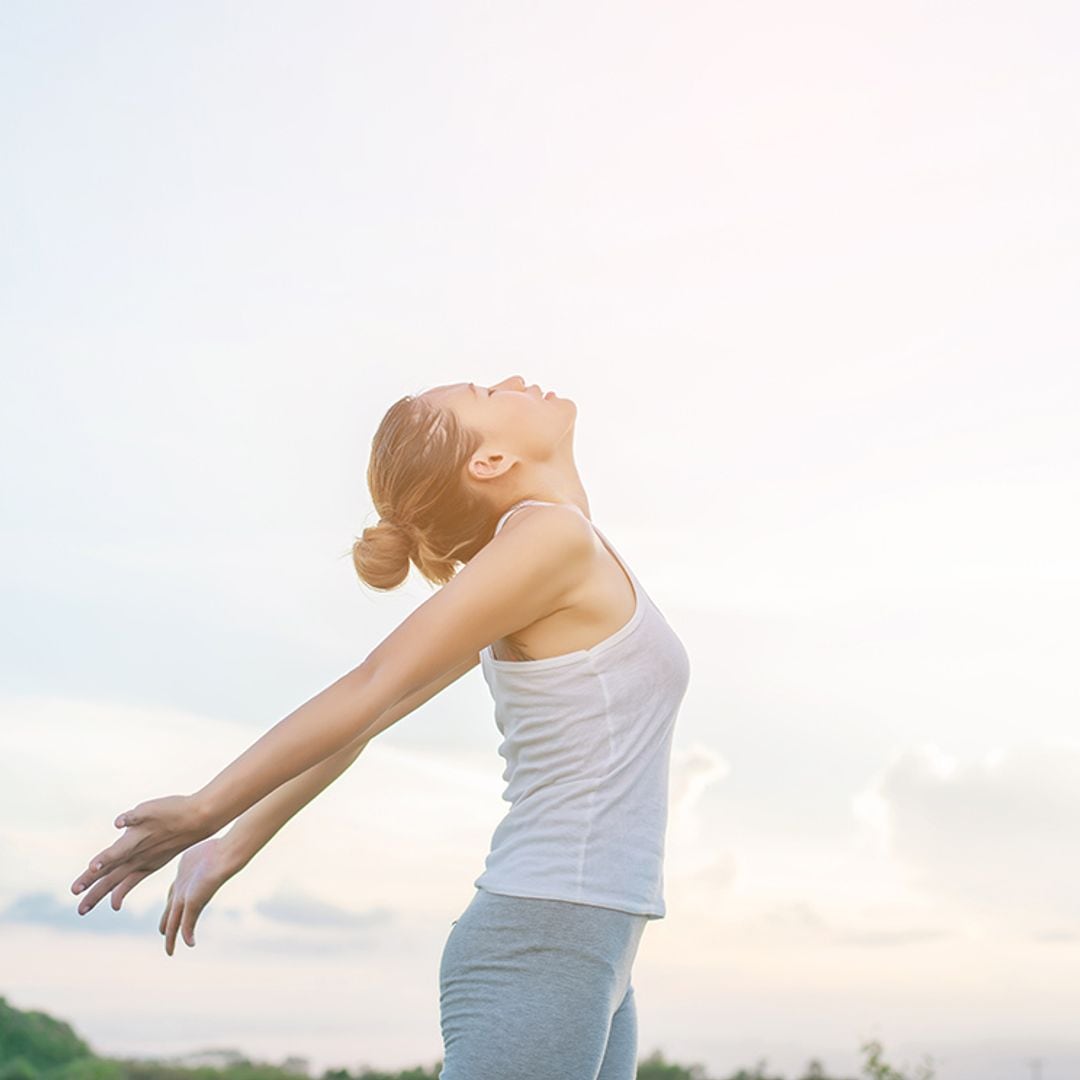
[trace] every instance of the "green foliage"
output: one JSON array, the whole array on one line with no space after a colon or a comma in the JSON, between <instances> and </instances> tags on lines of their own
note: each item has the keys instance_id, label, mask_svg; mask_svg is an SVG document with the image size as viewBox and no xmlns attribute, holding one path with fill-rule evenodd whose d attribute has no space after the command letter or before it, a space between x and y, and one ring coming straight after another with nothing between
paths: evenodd
<instances>
[{"instance_id":1,"label":"green foliage","mask_svg":"<svg viewBox=\"0 0 1080 1080\"><path fill-rule=\"evenodd\" d=\"M745 1069L740 1069L735 1073L731 1074L730 1080L786 1080L783 1076L775 1075L769 1076L766 1071L766 1059L760 1059L751 1072Z\"/></svg>"},{"instance_id":2,"label":"green foliage","mask_svg":"<svg viewBox=\"0 0 1080 1080\"><path fill-rule=\"evenodd\" d=\"M882 1060L883 1047L878 1040L871 1040L864 1043L860 1048L868 1057L863 1066L863 1074L873 1080L933 1080L935 1074L932 1067L932 1057L924 1056L924 1063L919 1066L919 1072L909 1077L906 1073L895 1069Z\"/></svg>"},{"instance_id":3,"label":"green foliage","mask_svg":"<svg viewBox=\"0 0 1080 1080\"><path fill-rule=\"evenodd\" d=\"M408 1070L391 1073L364 1068L361 1072L354 1074L344 1073L345 1080L437 1080L441 1071L441 1061L430 1072L419 1066ZM342 1076L342 1070L334 1070L333 1074L329 1071L324 1073L323 1080L331 1076Z\"/></svg>"},{"instance_id":4,"label":"green foliage","mask_svg":"<svg viewBox=\"0 0 1080 1080\"><path fill-rule=\"evenodd\" d=\"M112 1059L87 1056L67 1063L58 1070L49 1074L49 1080L124 1080L125 1073L121 1063Z\"/></svg>"},{"instance_id":5,"label":"green foliage","mask_svg":"<svg viewBox=\"0 0 1080 1080\"><path fill-rule=\"evenodd\" d=\"M217 1080L230 1070L222 1070L209 1066L201 1066L191 1067L149 1060L135 1059L124 1059L122 1063L125 1080ZM233 1068L251 1070L254 1063L242 1058ZM275 1078L281 1074L275 1067L273 1071Z\"/></svg>"},{"instance_id":6,"label":"green foliage","mask_svg":"<svg viewBox=\"0 0 1080 1080\"><path fill-rule=\"evenodd\" d=\"M15 1009L0 995L0 1067L8 1067L14 1059L22 1058L25 1065L11 1065L17 1070L29 1066L36 1073L46 1072L79 1058L84 1058L92 1054L88 1045L76 1036L70 1025L39 1011Z\"/></svg>"},{"instance_id":7,"label":"green foliage","mask_svg":"<svg viewBox=\"0 0 1080 1080\"><path fill-rule=\"evenodd\" d=\"M27 1058L20 1055L0 1062L0 1080L38 1080L38 1072Z\"/></svg>"},{"instance_id":8,"label":"green foliage","mask_svg":"<svg viewBox=\"0 0 1080 1080\"><path fill-rule=\"evenodd\" d=\"M637 1073L637 1080L706 1080L706 1076L703 1066L696 1064L686 1067L665 1061L662 1052L656 1049L650 1056L638 1062Z\"/></svg>"}]
</instances>

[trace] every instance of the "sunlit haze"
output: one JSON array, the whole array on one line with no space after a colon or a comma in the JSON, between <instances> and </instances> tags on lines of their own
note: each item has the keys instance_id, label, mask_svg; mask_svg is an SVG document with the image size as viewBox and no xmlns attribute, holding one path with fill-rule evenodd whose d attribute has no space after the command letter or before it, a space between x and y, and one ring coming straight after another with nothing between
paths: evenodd
<instances>
[{"instance_id":1,"label":"sunlit haze","mask_svg":"<svg viewBox=\"0 0 1080 1080\"><path fill-rule=\"evenodd\" d=\"M101 1054L166 1054L219 1046L326 1067L400 1069L439 1058L438 959L506 808L491 698L478 669L381 736L211 901L191 947L166 957L157 925L175 863L140 883L117 914L104 902L80 920L69 883L116 834L111 819L140 800L198 789L277 721L360 661L433 591L418 575L385 596L362 587L345 552L376 514L364 481L372 435L394 400L435 386L521 377L577 404L574 451L593 514L686 645L693 671L675 735L665 881L668 916L647 926L634 969L640 1048L721 1076L761 1060L793 1078L815 1056L832 1072L855 1075L860 1041L877 1036L896 1060L936 1055L939 1080L1021 1080L1039 1057L1047 1080L1079 1073L1080 743L1076 730L1080 525L1076 298L1080 292L1077 7L1059 3L425 4L16 3L0 11L0 268L4 752L0 793L0 996L64 1019Z\"/></svg>"}]
</instances>

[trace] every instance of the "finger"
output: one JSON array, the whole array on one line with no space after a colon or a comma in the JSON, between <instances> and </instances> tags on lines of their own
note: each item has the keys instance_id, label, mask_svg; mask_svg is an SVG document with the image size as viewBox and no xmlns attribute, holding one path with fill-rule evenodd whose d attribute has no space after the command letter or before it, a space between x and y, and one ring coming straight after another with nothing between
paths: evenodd
<instances>
[{"instance_id":1,"label":"finger","mask_svg":"<svg viewBox=\"0 0 1080 1080\"><path fill-rule=\"evenodd\" d=\"M176 935L183 913L183 901L182 900L173 904L170 913L166 928L166 938L165 947L167 954L171 957L174 951Z\"/></svg>"},{"instance_id":2,"label":"finger","mask_svg":"<svg viewBox=\"0 0 1080 1080\"><path fill-rule=\"evenodd\" d=\"M90 861L87 868L72 884L72 891L77 894L87 888L104 875L109 873L115 866L117 862L131 853L133 845L128 844L126 849L118 847L121 843L129 837L126 833L124 837L108 848L94 856Z\"/></svg>"},{"instance_id":3,"label":"finger","mask_svg":"<svg viewBox=\"0 0 1080 1080\"><path fill-rule=\"evenodd\" d=\"M81 893L116 869L118 864L112 861L103 863L100 856L95 856L89 865L88 869L81 874L72 884L71 891L76 894Z\"/></svg>"},{"instance_id":4,"label":"finger","mask_svg":"<svg viewBox=\"0 0 1080 1080\"><path fill-rule=\"evenodd\" d=\"M166 930L166 924L173 895L175 880L169 887L164 908L158 926L159 934L164 935Z\"/></svg>"},{"instance_id":5,"label":"finger","mask_svg":"<svg viewBox=\"0 0 1080 1080\"><path fill-rule=\"evenodd\" d=\"M190 900L184 905L184 918L180 920L180 932L184 934L184 939L193 949L195 946L195 925L199 920L207 901L205 900L201 903L196 903Z\"/></svg>"},{"instance_id":6,"label":"finger","mask_svg":"<svg viewBox=\"0 0 1080 1080\"><path fill-rule=\"evenodd\" d=\"M90 872L106 872L117 863L126 859L135 852L140 850L140 846L146 848L147 833L145 829L140 835L131 830L128 830L108 847L100 852L90 861L89 868Z\"/></svg>"},{"instance_id":7,"label":"finger","mask_svg":"<svg viewBox=\"0 0 1080 1080\"><path fill-rule=\"evenodd\" d=\"M126 870L122 867L101 878L81 900L78 909L79 915L84 915L89 911L118 883L124 878Z\"/></svg>"},{"instance_id":8,"label":"finger","mask_svg":"<svg viewBox=\"0 0 1080 1080\"><path fill-rule=\"evenodd\" d=\"M111 905L114 911L120 911L123 900L139 882L149 875L150 871L136 871L130 873L112 890Z\"/></svg>"},{"instance_id":9,"label":"finger","mask_svg":"<svg viewBox=\"0 0 1080 1080\"><path fill-rule=\"evenodd\" d=\"M147 868L144 864L152 862L155 856L163 851L168 851L173 842L171 837L162 838L155 843L145 844L146 833L140 837L133 833L125 833L124 837L91 859L87 869L72 883L72 892L77 894L122 863L130 863L140 869ZM159 866L153 866L148 869L155 869Z\"/></svg>"},{"instance_id":10,"label":"finger","mask_svg":"<svg viewBox=\"0 0 1080 1080\"><path fill-rule=\"evenodd\" d=\"M184 913L181 923L180 932L186 944L190 947L194 947L195 943L194 934L194 927L201 909L189 902L185 907Z\"/></svg>"}]
</instances>

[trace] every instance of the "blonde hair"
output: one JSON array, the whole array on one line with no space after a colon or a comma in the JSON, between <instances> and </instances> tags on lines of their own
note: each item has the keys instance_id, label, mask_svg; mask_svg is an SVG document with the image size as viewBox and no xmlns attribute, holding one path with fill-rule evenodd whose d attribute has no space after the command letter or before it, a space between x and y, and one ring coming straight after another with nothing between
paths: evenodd
<instances>
[{"instance_id":1,"label":"blonde hair","mask_svg":"<svg viewBox=\"0 0 1080 1080\"><path fill-rule=\"evenodd\" d=\"M366 479L380 522L365 528L352 545L351 553L356 572L363 584L380 591L395 589L407 579L410 561L431 584L444 584L492 538L495 523L494 510L465 480L468 461L483 442L481 434L464 426L452 410L441 409L419 396L407 395L391 405L374 434Z\"/></svg>"}]
</instances>

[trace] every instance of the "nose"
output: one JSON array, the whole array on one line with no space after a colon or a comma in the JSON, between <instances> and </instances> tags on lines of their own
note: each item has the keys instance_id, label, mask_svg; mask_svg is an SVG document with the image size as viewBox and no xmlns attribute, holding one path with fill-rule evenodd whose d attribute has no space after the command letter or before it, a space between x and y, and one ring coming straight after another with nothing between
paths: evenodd
<instances>
[{"instance_id":1,"label":"nose","mask_svg":"<svg viewBox=\"0 0 1080 1080\"><path fill-rule=\"evenodd\" d=\"M530 385L526 381L522 375L516 375L502 381L506 383L515 381L519 382L522 390L528 390ZM540 389L539 386L536 387L539 393Z\"/></svg>"}]
</instances>

